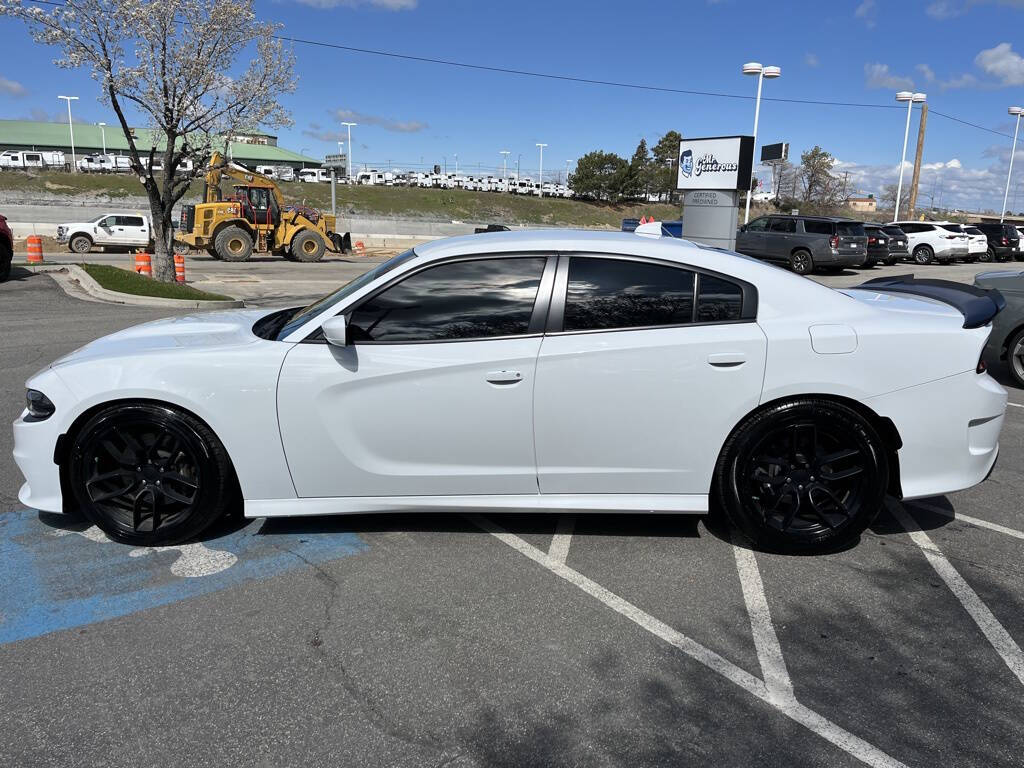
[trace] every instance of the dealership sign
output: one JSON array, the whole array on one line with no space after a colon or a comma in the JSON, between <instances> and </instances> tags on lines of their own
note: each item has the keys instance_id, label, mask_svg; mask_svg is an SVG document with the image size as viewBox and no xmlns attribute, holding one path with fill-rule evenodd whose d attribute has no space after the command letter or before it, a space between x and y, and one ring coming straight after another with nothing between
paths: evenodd
<instances>
[{"instance_id":1,"label":"dealership sign","mask_svg":"<svg viewBox=\"0 0 1024 768\"><path fill-rule=\"evenodd\" d=\"M679 147L677 188L683 190L729 190L748 189L750 185L754 144L753 136L733 136L683 140Z\"/></svg>"}]
</instances>

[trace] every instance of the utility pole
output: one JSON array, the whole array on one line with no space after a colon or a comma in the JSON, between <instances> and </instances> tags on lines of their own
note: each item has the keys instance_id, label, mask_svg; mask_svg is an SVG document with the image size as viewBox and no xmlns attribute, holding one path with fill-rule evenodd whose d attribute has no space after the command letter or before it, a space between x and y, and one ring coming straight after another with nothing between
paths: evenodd
<instances>
[{"instance_id":1,"label":"utility pole","mask_svg":"<svg viewBox=\"0 0 1024 768\"><path fill-rule=\"evenodd\" d=\"M349 181L352 177L352 156L351 127L359 125L354 122L346 122L344 121L340 124L347 127L347 146L349 147L347 161L346 163Z\"/></svg>"},{"instance_id":2,"label":"utility pole","mask_svg":"<svg viewBox=\"0 0 1024 768\"><path fill-rule=\"evenodd\" d=\"M909 196L908 219L913 219L916 207L919 182L922 163L923 146L928 114L928 103L922 103L914 168Z\"/></svg>"},{"instance_id":3,"label":"utility pole","mask_svg":"<svg viewBox=\"0 0 1024 768\"><path fill-rule=\"evenodd\" d=\"M536 145L540 150L539 179L539 196L543 198L543 149L548 145L545 143L537 143Z\"/></svg>"},{"instance_id":4,"label":"utility pole","mask_svg":"<svg viewBox=\"0 0 1024 768\"><path fill-rule=\"evenodd\" d=\"M503 150L499 152L503 157L503 164L502 179L505 179L507 175L507 158L511 151Z\"/></svg>"}]
</instances>

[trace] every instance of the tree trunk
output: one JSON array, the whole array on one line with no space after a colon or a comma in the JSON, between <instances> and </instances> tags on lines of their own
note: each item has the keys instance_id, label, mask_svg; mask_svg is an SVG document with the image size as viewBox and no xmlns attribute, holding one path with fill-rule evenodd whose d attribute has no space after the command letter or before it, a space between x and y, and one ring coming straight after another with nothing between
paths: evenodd
<instances>
[{"instance_id":1,"label":"tree trunk","mask_svg":"<svg viewBox=\"0 0 1024 768\"><path fill-rule=\"evenodd\" d=\"M152 262L153 279L162 282L175 282L175 273L171 243L173 235L173 229L171 225L171 210L164 211L162 205L151 203L151 215L153 231L154 251Z\"/></svg>"}]
</instances>

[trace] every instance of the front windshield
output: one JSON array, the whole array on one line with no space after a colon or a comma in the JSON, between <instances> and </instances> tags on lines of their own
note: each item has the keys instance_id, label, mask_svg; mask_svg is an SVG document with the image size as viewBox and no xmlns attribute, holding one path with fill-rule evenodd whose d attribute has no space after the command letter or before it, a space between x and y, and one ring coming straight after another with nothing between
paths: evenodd
<instances>
[{"instance_id":1,"label":"front windshield","mask_svg":"<svg viewBox=\"0 0 1024 768\"><path fill-rule=\"evenodd\" d=\"M336 291L297 311L292 315L277 334L277 339L282 340L317 315L342 301L347 297L416 255L414 250L410 249L378 265L371 270L357 277Z\"/></svg>"},{"instance_id":2,"label":"front windshield","mask_svg":"<svg viewBox=\"0 0 1024 768\"><path fill-rule=\"evenodd\" d=\"M103 214L91 220L89 220L89 223L92 223L97 224L107 218L107 214Z\"/></svg>"}]
</instances>

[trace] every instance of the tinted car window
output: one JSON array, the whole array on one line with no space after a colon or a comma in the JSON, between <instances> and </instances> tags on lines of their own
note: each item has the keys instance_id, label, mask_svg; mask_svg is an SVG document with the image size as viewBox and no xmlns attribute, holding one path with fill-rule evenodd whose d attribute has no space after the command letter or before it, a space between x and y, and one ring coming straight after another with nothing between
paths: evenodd
<instances>
[{"instance_id":1,"label":"tinted car window","mask_svg":"<svg viewBox=\"0 0 1024 768\"><path fill-rule=\"evenodd\" d=\"M803 221L805 232L815 234L831 235L833 232L833 226L830 222L818 220L808 220Z\"/></svg>"},{"instance_id":2,"label":"tinted car window","mask_svg":"<svg viewBox=\"0 0 1024 768\"><path fill-rule=\"evenodd\" d=\"M144 225L144 221L141 217L127 216L118 216L118 225L140 227Z\"/></svg>"},{"instance_id":3,"label":"tinted car window","mask_svg":"<svg viewBox=\"0 0 1024 768\"><path fill-rule=\"evenodd\" d=\"M794 233L796 230L796 223L794 219L772 219L769 230L773 232L788 233Z\"/></svg>"},{"instance_id":4,"label":"tinted car window","mask_svg":"<svg viewBox=\"0 0 1024 768\"><path fill-rule=\"evenodd\" d=\"M905 234L904 230L898 226L886 226L882 227L883 231L888 234L894 236L901 236Z\"/></svg>"},{"instance_id":5,"label":"tinted car window","mask_svg":"<svg viewBox=\"0 0 1024 768\"><path fill-rule=\"evenodd\" d=\"M700 274L698 282L697 322L709 322L739 320L741 316L742 304L742 290L740 286L730 281L710 275Z\"/></svg>"},{"instance_id":6,"label":"tinted car window","mask_svg":"<svg viewBox=\"0 0 1024 768\"><path fill-rule=\"evenodd\" d=\"M985 234L975 227L965 227L964 230L967 234L978 236L976 235L981 235Z\"/></svg>"},{"instance_id":7,"label":"tinted car window","mask_svg":"<svg viewBox=\"0 0 1024 768\"><path fill-rule=\"evenodd\" d=\"M940 225L942 229L960 234L962 230L959 224L947 224L943 225Z\"/></svg>"},{"instance_id":8,"label":"tinted car window","mask_svg":"<svg viewBox=\"0 0 1024 768\"><path fill-rule=\"evenodd\" d=\"M523 258L485 259L442 264L415 274L368 300L355 309L349 320L352 341L408 342L467 339L527 334L540 281L546 262L544 257Z\"/></svg>"},{"instance_id":9,"label":"tinted car window","mask_svg":"<svg viewBox=\"0 0 1024 768\"><path fill-rule=\"evenodd\" d=\"M758 232L767 230L768 218L762 217L750 222L746 225L747 231L753 231Z\"/></svg>"},{"instance_id":10,"label":"tinted car window","mask_svg":"<svg viewBox=\"0 0 1024 768\"><path fill-rule=\"evenodd\" d=\"M635 261L579 257L570 260L563 329L569 331L659 326L689 323L693 317L694 273L687 270Z\"/></svg>"},{"instance_id":11,"label":"tinted car window","mask_svg":"<svg viewBox=\"0 0 1024 768\"><path fill-rule=\"evenodd\" d=\"M837 234L845 236L863 236L865 235L863 223L857 222L837 222L836 225Z\"/></svg>"}]
</instances>

